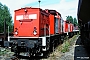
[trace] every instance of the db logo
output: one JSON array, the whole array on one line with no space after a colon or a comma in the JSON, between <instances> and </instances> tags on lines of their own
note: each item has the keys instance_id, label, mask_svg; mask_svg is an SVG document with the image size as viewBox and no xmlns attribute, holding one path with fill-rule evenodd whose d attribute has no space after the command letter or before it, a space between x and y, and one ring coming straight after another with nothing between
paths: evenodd
<instances>
[{"instance_id":1,"label":"db logo","mask_svg":"<svg viewBox=\"0 0 90 60\"><path fill-rule=\"evenodd\" d=\"M29 15L23 15L23 19L29 19Z\"/></svg>"}]
</instances>

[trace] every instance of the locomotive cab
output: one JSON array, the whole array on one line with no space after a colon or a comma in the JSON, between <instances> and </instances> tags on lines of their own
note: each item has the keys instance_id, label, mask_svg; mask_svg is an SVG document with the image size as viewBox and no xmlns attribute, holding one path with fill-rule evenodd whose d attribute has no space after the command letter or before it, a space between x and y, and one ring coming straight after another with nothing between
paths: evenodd
<instances>
[{"instance_id":1,"label":"locomotive cab","mask_svg":"<svg viewBox=\"0 0 90 60\"><path fill-rule=\"evenodd\" d=\"M39 10L41 9L33 8L22 8L18 10L15 10L15 14L14 23L14 36L19 37L26 37L35 36L39 36L39 15L40 17L39 13L40 15Z\"/></svg>"}]
</instances>

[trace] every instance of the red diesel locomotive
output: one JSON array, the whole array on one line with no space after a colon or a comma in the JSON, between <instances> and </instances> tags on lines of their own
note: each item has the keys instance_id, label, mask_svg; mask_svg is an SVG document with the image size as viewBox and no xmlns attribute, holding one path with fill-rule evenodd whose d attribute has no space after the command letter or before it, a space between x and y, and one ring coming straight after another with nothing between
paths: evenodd
<instances>
[{"instance_id":1,"label":"red diesel locomotive","mask_svg":"<svg viewBox=\"0 0 90 60\"><path fill-rule=\"evenodd\" d=\"M55 44L59 44L61 40L61 37L65 35L69 35L69 33L73 33L73 28L74 28L73 24L69 23L68 23L62 19L61 18L61 14L55 10L51 10L47 9L43 10L39 8L25 7L26 8L22 8L14 11L15 12L14 19L14 36L9 36L8 38L9 44L8 42L4 42L5 44L5 46L9 46L11 47L11 51L14 52L15 52L16 55L18 55L22 52L26 52L28 56L31 56L44 53L44 52L48 51L53 48Z\"/></svg>"}]
</instances>

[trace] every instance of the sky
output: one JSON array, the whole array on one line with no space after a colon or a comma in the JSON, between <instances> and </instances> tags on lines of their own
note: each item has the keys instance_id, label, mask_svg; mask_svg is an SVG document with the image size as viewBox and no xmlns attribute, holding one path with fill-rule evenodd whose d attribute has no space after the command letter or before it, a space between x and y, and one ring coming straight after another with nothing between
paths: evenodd
<instances>
[{"instance_id":1,"label":"sky","mask_svg":"<svg viewBox=\"0 0 90 60\"><path fill-rule=\"evenodd\" d=\"M66 20L66 16L68 16L68 15L73 17L74 19L74 17L77 18L77 12L78 4L78 0L41 0L40 4L40 8L45 9L52 9L58 11L60 13L61 13L62 18L65 20ZM11 16L12 14L12 19L14 19L14 10L21 9L19 8L26 7L39 7L39 5L38 0L0 0L0 2L4 5L8 6L8 7L10 10Z\"/></svg>"}]
</instances>

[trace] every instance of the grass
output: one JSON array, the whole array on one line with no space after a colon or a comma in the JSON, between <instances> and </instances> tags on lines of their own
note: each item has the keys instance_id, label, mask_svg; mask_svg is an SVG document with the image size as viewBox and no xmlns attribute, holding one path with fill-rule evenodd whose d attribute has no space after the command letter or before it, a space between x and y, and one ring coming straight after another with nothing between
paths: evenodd
<instances>
[{"instance_id":1,"label":"grass","mask_svg":"<svg viewBox=\"0 0 90 60\"><path fill-rule=\"evenodd\" d=\"M3 55L7 53L8 51L5 49L1 50L3 49L0 50L0 55Z\"/></svg>"},{"instance_id":2,"label":"grass","mask_svg":"<svg viewBox=\"0 0 90 60\"><path fill-rule=\"evenodd\" d=\"M10 50L5 48L1 48L0 51L0 56L4 55L2 56L7 55L9 56L9 55L14 53L10 52Z\"/></svg>"},{"instance_id":3,"label":"grass","mask_svg":"<svg viewBox=\"0 0 90 60\"><path fill-rule=\"evenodd\" d=\"M75 35L71 38L67 38L69 37L67 35L64 39L64 43L59 45L58 44L58 48L57 46L54 52L51 52L53 53L49 55L52 57L53 57L53 59L57 56L59 55L60 57L60 52L66 53L65 52L69 51L69 47L73 45L74 43L74 42L79 35Z\"/></svg>"},{"instance_id":4,"label":"grass","mask_svg":"<svg viewBox=\"0 0 90 60\"><path fill-rule=\"evenodd\" d=\"M66 52L70 50L68 49L70 45L71 44L67 41L65 41L65 44L64 42L62 48L61 52L65 53Z\"/></svg>"},{"instance_id":5,"label":"grass","mask_svg":"<svg viewBox=\"0 0 90 60\"><path fill-rule=\"evenodd\" d=\"M64 40L63 44L58 45L55 50L55 51L51 53L49 58L46 60L59 60L56 58L59 58L64 55L65 52L69 51L69 47L73 45L75 42L76 39L77 41L77 37L80 35L78 34L79 35L75 35L71 38L68 38L68 36L65 37Z\"/></svg>"},{"instance_id":6,"label":"grass","mask_svg":"<svg viewBox=\"0 0 90 60\"><path fill-rule=\"evenodd\" d=\"M68 39L66 36L64 43L63 43L61 48L61 52L65 53L65 52L69 51L69 47L73 45L73 44L76 39L77 36L78 38L79 34L76 34L78 35L74 35L72 38Z\"/></svg>"}]
</instances>

